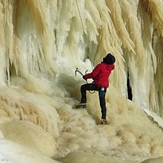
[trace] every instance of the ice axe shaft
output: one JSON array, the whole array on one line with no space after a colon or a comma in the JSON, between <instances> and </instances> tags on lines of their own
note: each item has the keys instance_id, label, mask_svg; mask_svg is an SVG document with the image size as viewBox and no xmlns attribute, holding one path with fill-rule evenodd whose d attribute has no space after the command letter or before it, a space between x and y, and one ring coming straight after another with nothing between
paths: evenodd
<instances>
[{"instance_id":1,"label":"ice axe shaft","mask_svg":"<svg viewBox=\"0 0 163 163\"><path fill-rule=\"evenodd\" d=\"M75 73L75 78L77 73L77 72L82 75L83 79L87 80L86 81L88 80L84 78L84 74L80 71L79 72L78 68L76 68ZM85 75L86 73L86 72L89 70L86 70Z\"/></svg>"},{"instance_id":2,"label":"ice axe shaft","mask_svg":"<svg viewBox=\"0 0 163 163\"><path fill-rule=\"evenodd\" d=\"M77 73L77 72L81 74L83 77L83 75L78 69L77 67L75 71L75 77Z\"/></svg>"}]
</instances>

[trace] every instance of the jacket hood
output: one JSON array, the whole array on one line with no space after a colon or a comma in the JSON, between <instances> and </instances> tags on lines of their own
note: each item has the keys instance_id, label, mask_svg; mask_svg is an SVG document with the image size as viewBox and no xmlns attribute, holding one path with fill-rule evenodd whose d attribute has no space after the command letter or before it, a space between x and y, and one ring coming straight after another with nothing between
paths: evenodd
<instances>
[{"instance_id":1,"label":"jacket hood","mask_svg":"<svg viewBox=\"0 0 163 163\"><path fill-rule=\"evenodd\" d=\"M109 52L105 58L103 58L103 62L107 64L113 64L115 61L115 57L111 54Z\"/></svg>"},{"instance_id":2,"label":"jacket hood","mask_svg":"<svg viewBox=\"0 0 163 163\"><path fill-rule=\"evenodd\" d=\"M109 70L113 70L114 68L114 64L106 64L104 61L104 65L105 64L107 69Z\"/></svg>"}]
</instances>

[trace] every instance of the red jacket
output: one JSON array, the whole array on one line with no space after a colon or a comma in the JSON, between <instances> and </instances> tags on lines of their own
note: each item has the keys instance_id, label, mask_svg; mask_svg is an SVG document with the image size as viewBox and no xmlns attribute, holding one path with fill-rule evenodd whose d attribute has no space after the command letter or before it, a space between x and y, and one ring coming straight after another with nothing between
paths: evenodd
<instances>
[{"instance_id":1,"label":"red jacket","mask_svg":"<svg viewBox=\"0 0 163 163\"><path fill-rule=\"evenodd\" d=\"M96 66L91 73L85 75L86 80L87 79L92 78L94 80L94 84L95 84L99 86L106 88L109 87L109 80L108 80L112 70L114 69L114 65L113 64L109 65L111 64L107 64L103 62L102 62Z\"/></svg>"}]
</instances>

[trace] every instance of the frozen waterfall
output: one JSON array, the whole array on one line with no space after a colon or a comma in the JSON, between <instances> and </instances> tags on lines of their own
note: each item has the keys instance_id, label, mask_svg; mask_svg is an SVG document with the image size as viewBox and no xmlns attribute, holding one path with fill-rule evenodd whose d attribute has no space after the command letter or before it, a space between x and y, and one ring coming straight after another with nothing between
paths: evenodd
<instances>
[{"instance_id":1,"label":"frozen waterfall","mask_svg":"<svg viewBox=\"0 0 163 163\"><path fill-rule=\"evenodd\" d=\"M99 162L123 163L135 163L142 162L147 163L154 160L150 158L157 158L161 163L163 154L163 134L162 130L163 124L162 120L163 114L163 18L163 0L0 0L0 118L0 162L19 163L25 163L29 162L34 163L53 163L57 162L72 163ZM100 117L100 109L96 93L92 94L88 92L88 107L84 110L75 110L74 107L80 98L80 85L84 83L80 75L75 77L75 69L79 68L83 73L88 70L90 72L103 58L108 52L112 53L116 58L115 69L110 78L110 86L107 92L107 118L110 124L105 126L97 125ZM131 99L129 100L128 94L129 84L132 91L130 93Z\"/></svg>"}]
</instances>

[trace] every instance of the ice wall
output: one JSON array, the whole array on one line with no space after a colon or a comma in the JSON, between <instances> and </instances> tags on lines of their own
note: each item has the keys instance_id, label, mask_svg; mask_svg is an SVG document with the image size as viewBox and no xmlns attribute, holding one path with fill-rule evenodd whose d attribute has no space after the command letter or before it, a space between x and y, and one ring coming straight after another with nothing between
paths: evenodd
<instances>
[{"instance_id":1,"label":"ice wall","mask_svg":"<svg viewBox=\"0 0 163 163\"><path fill-rule=\"evenodd\" d=\"M53 0L37 0L33 1L29 0L0 0L0 7L1 12L0 19L1 23L0 46L1 67L0 70L0 81L1 85L10 84L11 76L20 76L26 78L40 78L40 73L49 76L54 76L58 73L62 72L63 67L69 67L68 73L73 74L75 67L80 67L83 71L90 70L110 51L116 58L116 68L111 78L111 83L118 89L120 93L127 97L127 77L129 73L130 84L132 88L132 100L144 109L149 109L156 112L157 114L162 115L163 102L162 97L163 90L162 81L163 70L162 66L162 38L163 34L162 29L163 15L162 11L163 3L161 0L122 1L118 0L88 0L65 0L61 1ZM90 60L92 64L84 64L86 60Z\"/></svg>"},{"instance_id":2,"label":"ice wall","mask_svg":"<svg viewBox=\"0 0 163 163\"><path fill-rule=\"evenodd\" d=\"M162 65L163 59L163 29L163 4L162 0L54 0L0 0L0 130L2 140L0 146L3 147L5 142L10 145L5 139L31 147L49 156L55 155L55 151L58 157L63 157L70 153L70 159L75 156L71 152L77 150L85 150L87 160L94 158L88 154L96 151L94 155L106 156L110 155L114 157L126 160L138 160L147 157L151 154L162 156L163 151L162 132L139 108L143 109L153 117L153 114L147 110L153 111L159 116L163 117L163 69ZM78 75L75 79L74 73L77 66L84 73L86 70L91 71L96 64L102 61L103 57L110 51L116 58L115 69L110 78L110 87L106 98L108 110L107 118L109 119L111 125L102 127L96 125L96 121L100 116L100 108L97 107L97 96L94 94L90 97L87 110L83 110L77 111L72 109L75 103L80 98L79 89L83 81ZM135 104L131 103L127 100L128 92L127 81L129 81L132 89L132 100ZM48 151L44 148L44 144L38 141L46 142ZM15 138L17 132L20 137ZM5 153L5 157L8 150L8 145ZM39 135L39 141L35 136ZM31 131L37 134L30 134ZM24 140L28 138L28 143ZM108 161L108 157L103 159ZM17 129L15 133L15 126Z\"/></svg>"}]
</instances>

